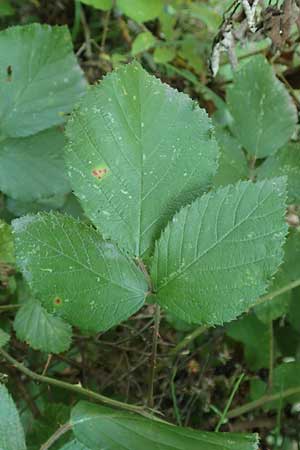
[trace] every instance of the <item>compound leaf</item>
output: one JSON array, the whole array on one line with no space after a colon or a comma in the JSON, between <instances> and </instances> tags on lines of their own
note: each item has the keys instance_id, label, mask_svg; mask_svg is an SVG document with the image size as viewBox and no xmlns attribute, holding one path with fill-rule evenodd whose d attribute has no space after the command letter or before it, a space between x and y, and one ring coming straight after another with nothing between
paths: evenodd
<instances>
[{"instance_id":1,"label":"compound leaf","mask_svg":"<svg viewBox=\"0 0 300 450\"><path fill-rule=\"evenodd\" d=\"M14 328L19 339L29 344L33 349L42 351L48 353L60 353L67 350L70 346L71 342L72 331L71 326L62 319L47 312L37 300L29 300L19 310L16 315L14 322Z\"/></svg>"},{"instance_id":2,"label":"compound leaf","mask_svg":"<svg viewBox=\"0 0 300 450\"><path fill-rule=\"evenodd\" d=\"M24 26L18 26L9 28L0 32L0 77L1 81L0 90L0 135L11 137L27 136L50 127L64 122L64 115L72 110L75 102L85 89L85 82L80 68L73 53L71 37L66 27L50 27L49 25L31 24Z\"/></svg>"},{"instance_id":3,"label":"compound leaf","mask_svg":"<svg viewBox=\"0 0 300 450\"><path fill-rule=\"evenodd\" d=\"M291 204L295 203L300 204L300 142L295 143L291 143L282 148L274 155L269 157L256 171L258 179L271 178L278 176L287 176L288 188L288 203Z\"/></svg>"},{"instance_id":4,"label":"compound leaf","mask_svg":"<svg viewBox=\"0 0 300 450\"><path fill-rule=\"evenodd\" d=\"M236 73L233 86L229 88L227 97L230 111L234 119L233 129L235 134L241 143L250 155L260 158L273 154L276 150L285 145L294 133L297 120L297 110L292 100L283 84L277 79L271 66L263 56L255 56Z\"/></svg>"},{"instance_id":5,"label":"compound leaf","mask_svg":"<svg viewBox=\"0 0 300 450\"><path fill-rule=\"evenodd\" d=\"M96 405L86 402L79 402L72 411L71 418L74 433L78 440L89 447L92 450L98 450L103 447L108 450L152 450L156 448L160 450L187 450L256 450L258 447L258 442L257 435L249 435L226 433L201 432L186 428L178 427L164 423L147 419L127 412L119 412L109 408Z\"/></svg>"},{"instance_id":6,"label":"compound leaf","mask_svg":"<svg viewBox=\"0 0 300 450\"><path fill-rule=\"evenodd\" d=\"M125 14L134 20L141 23L151 20L159 16L162 11L163 7L163 1L161 0L117 0L117 7Z\"/></svg>"},{"instance_id":7,"label":"compound leaf","mask_svg":"<svg viewBox=\"0 0 300 450\"><path fill-rule=\"evenodd\" d=\"M67 134L70 140L66 156L72 187L79 198L86 213L103 234L118 242L120 246L136 256L142 256L152 247L162 228L181 205L187 203L203 192L211 182L217 166L217 143L211 135L212 129L211 123L204 111L199 109L191 99L169 87L150 75L137 63L132 63L119 69L105 78L99 85L91 88L70 120L67 127Z\"/></svg>"},{"instance_id":8,"label":"compound leaf","mask_svg":"<svg viewBox=\"0 0 300 450\"><path fill-rule=\"evenodd\" d=\"M258 183L244 182L208 193L177 213L165 229L157 243L152 265L152 274L158 302L165 308L175 314L183 320L194 323L219 324L233 319L253 305L258 297L265 292L268 281L278 268L283 256L282 247L287 229L284 218L285 208L285 179L279 178Z\"/></svg>"},{"instance_id":9,"label":"compound leaf","mask_svg":"<svg viewBox=\"0 0 300 450\"><path fill-rule=\"evenodd\" d=\"M25 202L29 202L58 195L63 195L70 191L70 187L65 168L63 156L63 149L65 141L63 133L58 129L50 129L29 137L16 139L8 138L0 143L0 190L12 198L18 200Z\"/></svg>"},{"instance_id":10,"label":"compound leaf","mask_svg":"<svg viewBox=\"0 0 300 450\"><path fill-rule=\"evenodd\" d=\"M60 315L73 325L85 330L93 332L105 330L127 318L143 305L147 288L147 284L141 271L110 242L105 242L94 229L72 218L61 214L47 213L41 213L34 216L27 216L13 221L13 227L16 239L16 254L19 265L25 277L45 308L50 312Z\"/></svg>"},{"instance_id":11,"label":"compound leaf","mask_svg":"<svg viewBox=\"0 0 300 450\"><path fill-rule=\"evenodd\" d=\"M13 401L5 386L0 384L0 447L4 450L26 450L26 447L24 433L17 410Z\"/></svg>"}]
</instances>

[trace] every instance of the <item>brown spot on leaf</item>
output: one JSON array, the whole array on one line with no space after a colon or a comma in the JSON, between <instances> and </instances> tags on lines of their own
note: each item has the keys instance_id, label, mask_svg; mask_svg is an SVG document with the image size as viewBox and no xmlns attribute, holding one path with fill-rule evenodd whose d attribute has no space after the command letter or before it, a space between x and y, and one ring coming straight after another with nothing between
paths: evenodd
<instances>
[{"instance_id":1,"label":"brown spot on leaf","mask_svg":"<svg viewBox=\"0 0 300 450\"><path fill-rule=\"evenodd\" d=\"M54 300L54 304L58 306L62 304L62 299L58 297L57 296Z\"/></svg>"},{"instance_id":2,"label":"brown spot on leaf","mask_svg":"<svg viewBox=\"0 0 300 450\"><path fill-rule=\"evenodd\" d=\"M92 175L98 179L100 180L101 179L108 173L108 169L104 167L105 168L96 168L92 170Z\"/></svg>"}]
</instances>

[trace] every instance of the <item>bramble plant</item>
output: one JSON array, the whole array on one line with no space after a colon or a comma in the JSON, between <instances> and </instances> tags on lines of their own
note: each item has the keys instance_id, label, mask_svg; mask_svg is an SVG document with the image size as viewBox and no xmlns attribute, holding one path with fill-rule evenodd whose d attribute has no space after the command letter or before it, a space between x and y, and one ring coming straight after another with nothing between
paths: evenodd
<instances>
[{"instance_id":1,"label":"bramble plant","mask_svg":"<svg viewBox=\"0 0 300 450\"><path fill-rule=\"evenodd\" d=\"M48 436L40 449L76 450L167 449L192 450L254 450L259 448L259 436L253 433L219 433L220 429L228 420L261 406L280 410L285 403L300 401L299 360L274 366L274 321L284 315L297 329L299 309L292 290L300 286L299 272L300 239L298 229L288 230L287 206L300 204L299 163L297 131L298 113L292 97L264 55L254 55L236 71L226 93L226 103L219 99L219 108L212 118L193 100L147 72L137 59L121 65L88 89L73 52L70 34L65 27L31 24L0 31L1 75L0 98L0 190L6 197L6 215L0 223L0 282L12 296L18 287L23 296L14 303L0 304L0 311L16 311L12 331L8 322L0 321L0 356L9 364L8 379L0 374L0 450L32 450L41 445L39 434ZM254 371L270 366L268 383L260 379L250 379L250 402L230 410L233 399L244 379L243 373L236 377L223 412L215 408L218 416L214 432L200 431L183 426L173 390L172 395L177 425L170 424L160 416L155 397L159 327L162 314L171 323L192 331L169 354L177 356L209 327L223 326L228 337L244 344L246 364ZM52 356L71 351L78 334L87 340L113 329L146 309L150 311L154 329L146 399L142 404L133 404L113 394L109 397L77 383L64 381L54 374L45 375ZM74 394L71 407L49 413L51 424L41 423L31 436L27 431L28 418L20 415L8 390L11 365L30 379ZM43 373L34 371L6 350L15 341L25 341L31 349L50 355ZM139 24L161 15L162 1L143 2L131 11L129 3L118 0L115 5ZM133 56L149 49L144 30L134 42ZM110 0L86 0L81 2L109 12L114 5ZM21 390L35 415L37 405L27 397L35 396L35 386L26 395L21 381ZM255 11L253 6L246 18L252 31ZM62 356L59 362L63 371L70 359Z\"/></svg>"}]
</instances>

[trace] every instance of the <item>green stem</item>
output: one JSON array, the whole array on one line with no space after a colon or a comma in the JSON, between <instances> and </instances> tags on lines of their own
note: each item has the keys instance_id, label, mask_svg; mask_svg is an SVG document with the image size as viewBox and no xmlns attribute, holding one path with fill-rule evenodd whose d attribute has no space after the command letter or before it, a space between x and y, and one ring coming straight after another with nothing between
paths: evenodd
<instances>
[{"instance_id":1,"label":"green stem","mask_svg":"<svg viewBox=\"0 0 300 450\"><path fill-rule=\"evenodd\" d=\"M149 418L153 418L152 414L148 413L144 407L130 404L114 400L83 387L58 380L54 378L37 374L26 367L2 349L0 347L0 354L18 370L32 379L39 382L45 383L51 385L70 391L77 393L77 394L94 400L103 404L118 408L143 415Z\"/></svg>"},{"instance_id":2,"label":"green stem","mask_svg":"<svg viewBox=\"0 0 300 450\"><path fill-rule=\"evenodd\" d=\"M220 428L226 421L229 409L231 405L237 391L244 377L244 374L241 374L237 380L234 386L227 403L223 412L215 429L215 432L218 432Z\"/></svg>"},{"instance_id":3,"label":"green stem","mask_svg":"<svg viewBox=\"0 0 300 450\"><path fill-rule=\"evenodd\" d=\"M289 397L296 394L300 394L300 386L295 388L290 388L286 390L276 394L266 395L263 396L258 399L241 406L233 409L228 412L227 417L230 419L238 417L242 415L260 407L266 404L271 402Z\"/></svg>"},{"instance_id":4,"label":"green stem","mask_svg":"<svg viewBox=\"0 0 300 450\"><path fill-rule=\"evenodd\" d=\"M210 328L207 326L201 326L196 328L193 332L187 335L183 340L179 342L179 344L170 351L170 356L173 356L183 350L187 347L199 336ZM298 279L286 285L279 289L269 293L259 298L255 304L251 308L271 300L295 288L300 286L300 279Z\"/></svg>"},{"instance_id":5,"label":"green stem","mask_svg":"<svg viewBox=\"0 0 300 450\"><path fill-rule=\"evenodd\" d=\"M201 326L199 327L198 327L192 332L184 337L184 339L177 344L170 352L170 356L174 356L183 350L190 345L191 341L192 342L198 337L205 332L208 328L208 326Z\"/></svg>"},{"instance_id":6,"label":"green stem","mask_svg":"<svg viewBox=\"0 0 300 450\"><path fill-rule=\"evenodd\" d=\"M9 305L1 305L0 308L0 313L3 312L13 310L19 309L22 306L18 304L11 304Z\"/></svg>"},{"instance_id":7,"label":"green stem","mask_svg":"<svg viewBox=\"0 0 300 450\"><path fill-rule=\"evenodd\" d=\"M269 392L271 392L273 384L273 379L274 359L274 333L273 322L271 319L269 326L269 334L270 332L269 341L269 353L270 351L269 358L269 369L268 384L268 388Z\"/></svg>"},{"instance_id":8,"label":"green stem","mask_svg":"<svg viewBox=\"0 0 300 450\"><path fill-rule=\"evenodd\" d=\"M155 373L156 369L157 351L159 331L160 319L160 306L156 303L155 310L155 317L153 337L152 347L152 351L150 363L150 370L148 398L148 406L151 408L155 407L154 406L154 391Z\"/></svg>"},{"instance_id":9,"label":"green stem","mask_svg":"<svg viewBox=\"0 0 300 450\"><path fill-rule=\"evenodd\" d=\"M72 429L72 427L70 423L69 422L63 425L57 430L55 432L47 441L46 443L41 446L40 450L47 450L63 435Z\"/></svg>"}]
</instances>

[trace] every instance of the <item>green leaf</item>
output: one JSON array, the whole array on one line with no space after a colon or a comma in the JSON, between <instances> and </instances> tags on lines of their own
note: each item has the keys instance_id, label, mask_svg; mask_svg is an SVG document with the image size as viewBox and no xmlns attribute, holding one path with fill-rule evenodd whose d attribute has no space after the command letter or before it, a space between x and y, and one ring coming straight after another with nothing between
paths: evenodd
<instances>
[{"instance_id":1,"label":"green leaf","mask_svg":"<svg viewBox=\"0 0 300 450\"><path fill-rule=\"evenodd\" d=\"M122 248L137 256L142 256L152 247L162 228L182 204L186 204L203 192L211 182L217 167L217 144L212 135L212 125L205 112L185 95L177 92L143 70L137 62L122 67L106 77L102 83L91 88L73 115L67 126L67 132L70 142L66 156L71 183L75 193L79 198L87 215L105 236L117 241Z\"/></svg>"},{"instance_id":2,"label":"green leaf","mask_svg":"<svg viewBox=\"0 0 300 450\"><path fill-rule=\"evenodd\" d=\"M26 216L13 222L13 227L16 239L16 251L18 263L25 277L45 308L51 313L55 312L73 325L87 331L96 332L108 329L126 319L143 305L147 288L143 273L111 243L103 241L100 235L92 228L70 217L59 214L49 213L41 213L35 216Z\"/></svg>"},{"instance_id":3,"label":"green leaf","mask_svg":"<svg viewBox=\"0 0 300 450\"><path fill-rule=\"evenodd\" d=\"M220 149L220 155L218 171L214 179L214 186L223 186L228 184L232 184L240 180L248 178L249 172L247 161L240 145L238 141L225 130L220 127L216 127L216 136Z\"/></svg>"},{"instance_id":4,"label":"green leaf","mask_svg":"<svg viewBox=\"0 0 300 450\"><path fill-rule=\"evenodd\" d=\"M0 384L0 447L4 450L26 450L26 447L24 433L17 410L14 403L5 386Z\"/></svg>"},{"instance_id":5,"label":"green leaf","mask_svg":"<svg viewBox=\"0 0 300 450\"><path fill-rule=\"evenodd\" d=\"M298 289L293 290L291 297L290 306L288 313L288 319L291 325L294 329L296 332L300 333L300 288L296 288Z\"/></svg>"},{"instance_id":6,"label":"green leaf","mask_svg":"<svg viewBox=\"0 0 300 450\"><path fill-rule=\"evenodd\" d=\"M163 1L161 0L117 0L117 7L125 14L134 20L141 23L154 19L159 16L163 8Z\"/></svg>"},{"instance_id":7,"label":"green leaf","mask_svg":"<svg viewBox=\"0 0 300 450\"><path fill-rule=\"evenodd\" d=\"M295 143L290 143L278 151L274 156L270 156L256 171L258 179L272 178L278 176L287 176L288 184L288 201L290 205L295 203L300 204L300 142Z\"/></svg>"},{"instance_id":8,"label":"green leaf","mask_svg":"<svg viewBox=\"0 0 300 450\"><path fill-rule=\"evenodd\" d=\"M164 46L160 46L162 47L157 47L154 52L154 61L157 63L162 63L160 64L167 63L173 60L176 55L176 49L172 47Z\"/></svg>"},{"instance_id":9,"label":"green leaf","mask_svg":"<svg viewBox=\"0 0 300 450\"><path fill-rule=\"evenodd\" d=\"M286 89L280 81L276 78L272 68L263 56L255 56L236 73L233 86L229 88L227 96L230 111L234 119L233 129L235 134L241 143L250 155L260 158L273 154L276 150L285 145L294 133L297 120L297 111L295 106Z\"/></svg>"},{"instance_id":10,"label":"green leaf","mask_svg":"<svg viewBox=\"0 0 300 450\"><path fill-rule=\"evenodd\" d=\"M270 402L266 403L264 407L265 410L271 410L280 408L289 403L298 403L300 400L300 385L299 381L300 377L300 361L293 361L295 362L283 363L275 368L273 374L273 378L272 389L268 390L267 384L262 381L256 382L253 387L251 385L251 398L255 400L257 394L262 394L263 390L270 395L279 394L287 390L297 389L297 392L291 392L291 394L283 398Z\"/></svg>"},{"instance_id":11,"label":"green leaf","mask_svg":"<svg viewBox=\"0 0 300 450\"><path fill-rule=\"evenodd\" d=\"M220 324L233 319L253 305L258 297L263 294L267 286L268 281L278 268L283 256L282 247L287 229L284 218L285 208L285 180L281 178L255 184L248 182L241 182L236 185L223 188L205 195L177 213L165 229L156 245L151 272L157 294L157 300L161 306L175 314L183 320L193 323Z\"/></svg>"},{"instance_id":12,"label":"green leaf","mask_svg":"<svg viewBox=\"0 0 300 450\"><path fill-rule=\"evenodd\" d=\"M10 0L1 0L0 7L0 16L2 17L6 16L10 16L14 14L15 12L14 8L13 7L10 2Z\"/></svg>"},{"instance_id":13,"label":"green leaf","mask_svg":"<svg viewBox=\"0 0 300 450\"><path fill-rule=\"evenodd\" d=\"M47 312L37 300L29 300L18 310L14 322L14 327L17 337L31 346L34 350L40 350L47 353L60 353L65 351L70 347L72 334L71 326L59 317L57 317Z\"/></svg>"},{"instance_id":14,"label":"green leaf","mask_svg":"<svg viewBox=\"0 0 300 450\"><path fill-rule=\"evenodd\" d=\"M0 220L0 262L3 263L13 265L15 262L15 254L13 238L12 237L11 226L9 225L5 222Z\"/></svg>"},{"instance_id":15,"label":"green leaf","mask_svg":"<svg viewBox=\"0 0 300 450\"><path fill-rule=\"evenodd\" d=\"M102 10L107 11L112 8L113 4L113 0L80 0L81 2L82 3L91 6L95 7L94 8Z\"/></svg>"},{"instance_id":16,"label":"green leaf","mask_svg":"<svg viewBox=\"0 0 300 450\"><path fill-rule=\"evenodd\" d=\"M72 411L71 420L73 427L74 433L78 440L89 447L93 450L98 450L103 447L107 450L151 450L155 449L164 450L251 450L257 449L258 440L256 435L249 435L226 433L217 433L196 431L191 429L178 427L157 421L153 421L127 412L121 412L105 407L100 406L85 402L79 402Z\"/></svg>"},{"instance_id":17,"label":"green leaf","mask_svg":"<svg viewBox=\"0 0 300 450\"><path fill-rule=\"evenodd\" d=\"M85 88L85 82L72 50L72 42L67 27L50 27L49 25L31 24L24 26L18 26L9 28L0 32L0 60L1 64L0 77L1 81L0 88L0 135L12 137L28 136L50 127L64 122L64 115L72 110L75 103L83 92Z\"/></svg>"},{"instance_id":18,"label":"green leaf","mask_svg":"<svg viewBox=\"0 0 300 450\"><path fill-rule=\"evenodd\" d=\"M8 138L0 143L0 190L13 198L24 202L28 202L56 195L63 195L70 191L70 187L65 169L63 148L65 143L64 134L58 129L50 129L29 137L20 139Z\"/></svg>"},{"instance_id":19,"label":"green leaf","mask_svg":"<svg viewBox=\"0 0 300 450\"><path fill-rule=\"evenodd\" d=\"M41 211L48 211L60 209L63 207L66 201L66 195L56 195L58 196L53 196L49 198L43 198L37 201L33 202L25 202L17 200L11 198L7 198L6 202L6 206L9 211L16 216L22 216L30 213L33 214L37 213Z\"/></svg>"},{"instance_id":20,"label":"green leaf","mask_svg":"<svg viewBox=\"0 0 300 450\"><path fill-rule=\"evenodd\" d=\"M155 45L156 39L153 35L152 33L147 31L148 32L143 32L138 35L133 42L131 52L133 56L134 56L145 51L149 49Z\"/></svg>"},{"instance_id":21,"label":"green leaf","mask_svg":"<svg viewBox=\"0 0 300 450\"><path fill-rule=\"evenodd\" d=\"M226 327L226 334L236 341L243 343L245 359L250 370L254 371L263 368L269 368L270 352L270 327L266 324L262 323L254 314L249 314L229 323Z\"/></svg>"},{"instance_id":22,"label":"green leaf","mask_svg":"<svg viewBox=\"0 0 300 450\"><path fill-rule=\"evenodd\" d=\"M295 281L300 278L300 232L296 230L292 230L290 233L284 246L284 261L276 274L274 281L271 284L268 291L271 293L286 286L290 283ZM292 300L292 291L290 290L282 294L277 297L264 302L255 306L254 310L258 318L262 321L266 323L270 322L270 320L275 320L288 312L290 304Z\"/></svg>"},{"instance_id":23,"label":"green leaf","mask_svg":"<svg viewBox=\"0 0 300 450\"><path fill-rule=\"evenodd\" d=\"M10 339L10 335L4 331L0 328L0 348L5 346L9 341Z\"/></svg>"}]
</instances>

